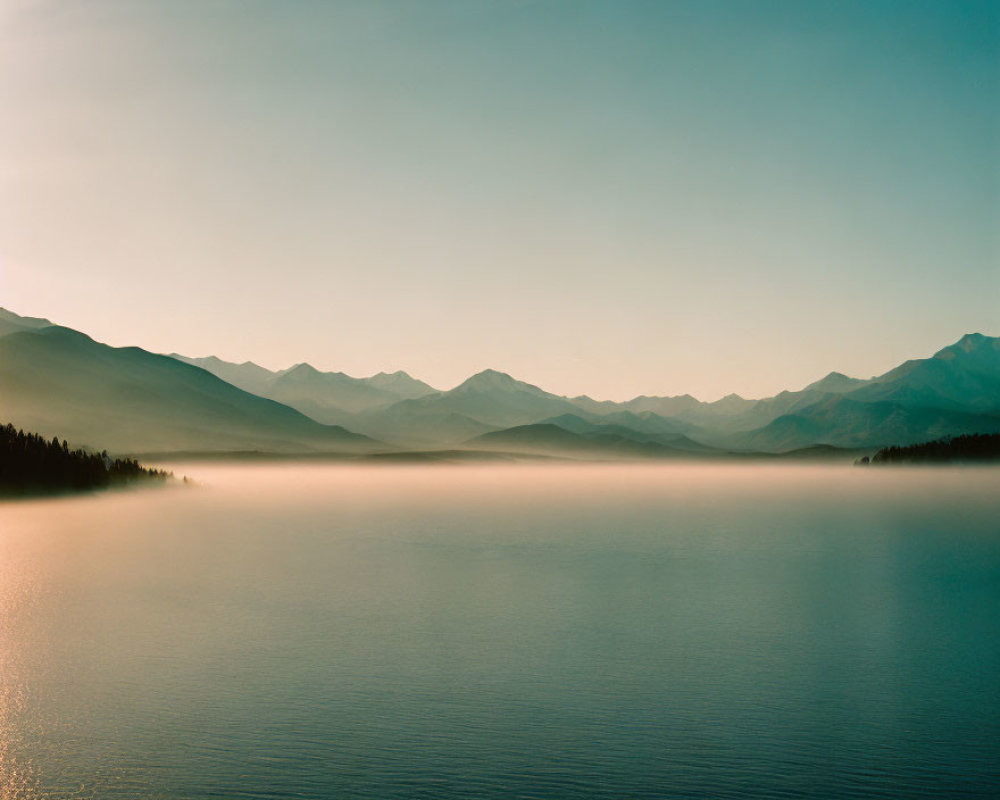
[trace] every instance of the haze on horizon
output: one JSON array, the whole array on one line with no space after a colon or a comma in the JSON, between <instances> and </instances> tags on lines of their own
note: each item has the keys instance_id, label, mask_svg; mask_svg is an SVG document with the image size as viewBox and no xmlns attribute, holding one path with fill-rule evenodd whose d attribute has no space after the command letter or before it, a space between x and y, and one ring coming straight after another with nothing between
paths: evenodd
<instances>
[{"instance_id":1,"label":"haze on horizon","mask_svg":"<svg viewBox=\"0 0 1000 800\"><path fill-rule=\"evenodd\" d=\"M284 367L300 361L358 376L400 369L444 389L489 366L558 393L621 400L641 394L756 397L802 386L832 370L869 378L908 358L924 357L971 331L1000 334L1000 14L992 2L769 2L258 2L9 0L0 17L0 306L76 328L111 344Z\"/></svg>"}]
</instances>

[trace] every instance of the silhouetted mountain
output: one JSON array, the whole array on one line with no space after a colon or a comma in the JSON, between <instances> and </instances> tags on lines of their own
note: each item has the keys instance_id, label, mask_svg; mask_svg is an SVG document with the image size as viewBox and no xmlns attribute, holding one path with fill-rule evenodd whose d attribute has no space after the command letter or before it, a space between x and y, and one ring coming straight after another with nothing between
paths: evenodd
<instances>
[{"instance_id":1,"label":"silhouetted mountain","mask_svg":"<svg viewBox=\"0 0 1000 800\"><path fill-rule=\"evenodd\" d=\"M368 414L364 421L370 431L385 426L396 432L412 430L422 437L430 435L441 436L444 443L460 442L469 437L463 429L470 423L490 430L535 422L550 416L578 411L577 407L565 398L550 394L535 386L517 380L506 374L493 370L486 370L471 377L452 390L398 402L383 411ZM427 441L411 437L409 441Z\"/></svg>"},{"instance_id":2,"label":"silhouetted mountain","mask_svg":"<svg viewBox=\"0 0 1000 800\"><path fill-rule=\"evenodd\" d=\"M576 396L567 399L579 410L591 414L595 414L599 415L613 412L621 409L623 404L613 401L599 401L585 395Z\"/></svg>"},{"instance_id":3,"label":"silhouetted mountain","mask_svg":"<svg viewBox=\"0 0 1000 800\"><path fill-rule=\"evenodd\" d=\"M605 433L644 443L664 444L683 434L692 444L728 449L780 452L822 445L851 448L910 443L940 436L993 431L1000 411L1000 339L971 334L929 359L911 361L868 381L834 372L799 391L787 391L756 401L733 395L705 404L689 396L662 398L643 396L624 403L560 397L491 369L471 377L453 390L398 403L346 420L365 433L423 445L459 443L477 434L555 420L582 435L594 432L570 421L572 415L588 426L606 425ZM318 415L323 412L294 397L299 408Z\"/></svg>"},{"instance_id":4,"label":"silhouetted mountain","mask_svg":"<svg viewBox=\"0 0 1000 800\"><path fill-rule=\"evenodd\" d=\"M598 414L608 414L617 412L626 411L639 415L646 413L653 413L661 417L673 417L687 411L695 410L708 404L702 403L690 395L684 395L669 397L649 396L643 395L624 402L602 401L595 400L585 395L569 398L578 408L589 413Z\"/></svg>"},{"instance_id":5,"label":"silhouetted mountain","mask_svg":"<svg viewBox=\"0 0 1000 800\"><path fill-rule=\"evenodd\" d=\"M692 426L676 418L666 417L651 411L643 411L636 413L629 410L622 410L603 415L594 419L604 424L611 424L625 426L637 431L654 434L678 434L690 431Z\"/></svg>"},{"instance_id":6,"label":"silhouetted mountain","mask_svg":"<svg viewBox=\"0 0 1000 800\"><path fill-rule=\"evenodd\" d=\"M473 396L491 395L497 393L512 395L529 395L542 398L552 398L557 396L548 393L538 387L516 379L508 374L491 369L486 369L472 376L445 394L455 397L466 395Z\"/></svg>"},{"instance_id":7,"label":"silhouetted mountain","mask_svg":"<svg viewBox=\"0 0 1000 800\"><path fill-rule=\"evenodd\" d=\"M853 378L838 372L831 372L823 378L808 385L803 391L807 392L811 391L815 392L841 394L851 391L869 382L863 379Z\"/></svg>"},{"instance_id":8,"label":"silhouetted mountain","mask_svg":"<svg viewBox=\"0 0 1000 800\"><path fill-rule=\"evenodd\" d=\"M355 417L352 424L355 429L364 432L377 430L383 439L414 448L437 448L454 446L476 435L496 430L499 426L492 426L459 413L431 408L412 409L409 404L414 401L407 400L378 411Z\"/></svg>"},{"instance_id":9,"label":"silhouetted mountain","mask_svg":"<svg viewBox=\"0 0 1000 800\"><path fill-rule=\"evenodd\" d=\"M356 415L385 408L402 399L417 397L436 392L433 388L401 371L392 374L382 373L366 378L355 378L340 372L324 372L304 363L274 373L250 362L233 364L214 357L194 358L173 354L174 358L202 367L235 386L263 397L275 400L298 410L317 421L328 424L350 424Z\"/></svg>"},{"instance_id":10,"label":"silhouetted mountain","mask_svg":"<svg viewBox=\"0 0 1000 800\"><path fill-rule=\"evenodd\" d=\"M148 371L153 355L134 348L109 348L47 322L0 311L0 402L7 402L17 424L45 431L57 428L96 441L112 422L116 432L109 445L134 451L141 437L144 449L303 449L372 448L374 439L424 449L450 447L487 434L499 434L486 442L501 441L509 429L551 424L584 440L601 437L607 442L690 450L707 449L778 452L823 446L861 448L908 444L948 436L1000 430L1000 339L971 333L930 358L909 361L880 376L865 381L834 372L802 389L756 400L730 395L708 404L689 396L667 397L640 396L624 403L559 396L495 370L485 370L442 393L402 372L358 378L301 364L276 373L252 363L231 364L212 357L197 360L175 355L173 363L220 378L216 383L195 386L189 372ZM142 353L142 370L125 356ZM90 345L65 340L71 333ZM372 438L355 437L337 424ZM115 364L106 363L108 352L117 353Z\"/></svg>"},{"instance_id":11,"label":"silhouetted mountain","mask_svg":"<svg viewBox=\"0 0 1000 800\"><path fill-rule=\"evenodd\" d=\"M684 412L699 408L704 404L688 394L677 396L665 397L639 396L622 404L623 408L634 413L651 412L662 417L674 417Z\"/></svg>"},{"instance_id":12,"label":"silhouetted mountain","mask_svg":"<svg viewBox=\"0 0 1000 800\"><path fill-rule=\"evenodd\" d=\"M928 359L910 361L871 380L858 380L835 372L797 392L786 392L757 401L735 414L711 417L700 408L677 417L696 426L689 431L690 436L715 446L775 452L823 444L850 448L912 443L936 437L995 431L1000 411L1000 339L972 333Z\"/></svg>"},{"instance_id":13,"label":"silhouetted mountain","mask_svg":"<svg viewBox=\"0 0 1000 800\"><path fill-rule=\"evenodd\" d=\"M12 333L20 331L37 329L51 326L53 324L49 320L40 318L24 317L19 316L3 308L0 308L0 337Z\"/></svg>"},{"instance_id":14,"label":"silhouetted mountain","mask_svg":"<svg viewBox=\"0 0 1000 800\"><path fill-rule=\"evenodd\" d=\"M833 395L790 414L780 416L762 428L731 439L733 445L748 451L781 452L821 444L847 448L881 447L894 443L904 445L936 438L972 433L989 433L1000 431L1000 416L981 415L939 408L906 407L895 403L879 402L870 403L857 401L847 396Z\"/></svg>"},{"instance_id":15,"label":"silhouetted mountain","mask_svg":"<svg viewBox=\"0 0 1000 800\"><path fill-rule=\"evenodd\" d=\"M798 392L784 391L772 397L758 400L737 413L719 414L706 413L681 415L685 420L691 422L691 416L698 420L697 427L692 427L691 433L710 444L721 446L732 446L735 437L760 428L780 417L834 396L833 394L809 390L803 390Z\"/></svg>"},{"instance_id":16,"label":"silhouetted mountain","mask_svg":"<svg viewBox=\"0 0 1000 800\"><path fill-rule=\"evenodd\" d=\"M331 423L348 421L356 414L390 405L400 398L396 395L339 372L322 372L307 364L300 364L277 375L265 389L264 395L297 409L318 421Z\"/></svg>"},{"instance_id":17,"label":"silhouetted mountain","mask_svg":"<svg viewBox=\"0 0 1000 800\"><path fill-rule=\"evenodd\" d=\"M265 391L270 381L274 379L276 373L249 361L237 364L224 361L214 356L210 356L202 358L191 358L172 352L171 357L206 370L227 382L246 391L260 395Z\"/></svg>"},{"instance_id":18,"label":"silhouetted mountain","mask_svg":"<svg viewBox=\"0 0 1000 800\"><path fill-rule=\"evenodd\" d=\"M634 415L630 412L620 412L586 420L578 415L566 414L544 420L540 424L553 424L585 437L596 435L610 435L638 442L648 442L690 452L708 452L716 449L690 439L678 431L676 422L647 412L645 416Z\"/></svg>"},{"instance_id":19,"label":"silhouetted mountain","mask_svg":"<svg viewBox=\"0 0 1000 800\"><path fill-rule=\"evenodd\" d=\"M1000 338L976 334L967 334L955 344L942 349L931 358L908 361L846 395L859 402L893 402L907 407L946 408L970 412L1000 412Z\"/></svg>"},{"instance_id":20,"label":"silhouetted mountain","mask_svg":"<svg viewBox=\"0 0 1000 800\"><path fill-rule=\"evenodd\" d=\"M762 400L745 399L733 393L713 402L699 403L677 413L673 418L692 426L691 431L700 435L701 431L723 431L744 430L757 424L761 424L773 418L766 410L758 408Z\"/></svg>"},{"instance_id":21,"label":"silhouetted mountain","mask_svg":"<svg viewBox=\"0 0 1000 800\"><path fill-rule=\"evenodd\" d=\"M721 415L729 415L741 413L754 405L759 401L746 399L734 393L732 393L716 401L704 404L715 413Z\"/></svg>"},{"instance_id":22,"label":"silhouetted mountain","mask_svg":"<svg viewBox=\"0 0 1000 800\"><path fill-rule=\"evenodd\" d=\"M369 377L360 379L369 385L404 399L410 399L436 393L438 390L423 381L414 378L402 370L391 373L381 372Z\"/></svg>"},{"instance_id":23,"label":"silhouetted mountain","mask_svg":"<svg viewBox=\"0 0 1000 800\"><path fill-rule=\"evenodd\" d=\"M202 369L134 347L112 348L68 328L54 326L9 334L0 338L0 409L19 427L63 435L77 446L103 447L123 453L188 450L205 451L240 450L366 452L378 447L375 441L338 427L324 426L286 406L242 391Z\"/></svg>"},{"instance_id":24,"label":"silhouetted mountain","mask_svg":"<svg viewBox=\"0 0 1000 800\"><path fill-rule=\"evenodd\" d=\"M651 441L641 441L599 428L589 433L576 433L550 422L513 427L481 435L465 443L467 448L536 455L546 455L556 457L597 459L604 458L663 458L690 457L701 451L675 447Z\"/></svg>"}]
</instances>

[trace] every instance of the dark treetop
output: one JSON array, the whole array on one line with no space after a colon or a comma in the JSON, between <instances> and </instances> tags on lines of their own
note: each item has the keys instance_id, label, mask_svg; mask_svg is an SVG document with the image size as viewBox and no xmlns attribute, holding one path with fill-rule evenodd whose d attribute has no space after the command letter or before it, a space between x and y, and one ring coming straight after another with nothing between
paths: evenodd
<instances>
[{"instance_id":1,"label":"dark treetop","mask_svg":"<svg viewBox=\"0 0 1000 800\"><path fill-rule=\"evenodd\" d=\"M143 467L135 460L128 458L110 458L107 453L89 453L81 449L70 450L65 440L60 443L57 437L48 442L42 436L15 429L12 424L0 427L0 493L17 493L41 491L81 490L123 483L142 478L164 479L168 473Z\"/></svg>"},{"instance_id":2,"label":"dark treetop","mask_svg":"<svg viewBox=\"0 0 1000 800\"><path fill-rule=\"evenodd\" d=\"M871 457L871 463L905 463L967 461L1000 461L1000 434L971 434L903 447L890 447L879 450Z\"/></svg>"}]
</instances>

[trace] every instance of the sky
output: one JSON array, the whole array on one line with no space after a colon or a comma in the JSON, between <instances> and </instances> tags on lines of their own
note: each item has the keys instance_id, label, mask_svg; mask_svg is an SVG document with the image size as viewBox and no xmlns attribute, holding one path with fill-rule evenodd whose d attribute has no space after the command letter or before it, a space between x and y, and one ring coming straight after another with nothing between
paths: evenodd
<instances>
[{"instance_id":1,"label":"sky","mask_svg":"<svg viewBox=\"0 0 1000 800\"><path fill-rule=\"evenodd\" d=\"M501 0L319 2L315 0L2 0L0 15L0 306L82 330L102 342L283 368L301 362L358 376L401 369L445 389L484 368L498 369L557 393L620 400L640 394L759 397L801 387L832 370L869 378L908 358L925 357L971 331L1000 335L1000 9L996 2L836 2Z\"/></svg>"}]
</instances>

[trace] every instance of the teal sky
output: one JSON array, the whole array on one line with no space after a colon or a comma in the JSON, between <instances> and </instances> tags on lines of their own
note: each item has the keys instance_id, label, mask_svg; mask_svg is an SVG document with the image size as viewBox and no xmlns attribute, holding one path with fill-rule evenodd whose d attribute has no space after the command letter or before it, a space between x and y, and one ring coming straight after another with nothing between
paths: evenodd
<instances>
[{"instance_id":1,"label":"teal sky","mask_svg":"<svg viewBox=\"0 0 1000 800\"><path fill-rule=\"evenodd\" d=\"M301 361L358 375L401 368L445 388L488 366L559 392L620 400L640 393L759 396L801 386L834 369L865 377L932 352L972 330L1000 335L1000 4L993 2L529 2L283 2L244 0L5 0L0 18L0 305L79 328L104 341L282 367Z\"/></svg>"}]
</instances>

